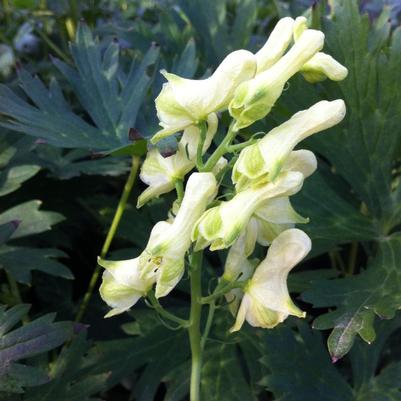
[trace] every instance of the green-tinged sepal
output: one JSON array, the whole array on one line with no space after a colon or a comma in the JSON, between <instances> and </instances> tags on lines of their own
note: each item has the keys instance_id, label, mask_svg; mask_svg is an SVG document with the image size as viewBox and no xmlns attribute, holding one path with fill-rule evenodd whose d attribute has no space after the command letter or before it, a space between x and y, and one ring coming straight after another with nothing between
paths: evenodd
<instances>
[{"instance_id":1,"label":"green-tinged sepal","mask_svg":"<svg viewBox=\"0 0 401 401\"><path fill-rule=\"evenodd\" d=\"M311 240L305 233L297 229L289 229L280 234L272 243L268 251L265 259L260 263L252 277L248 282L244 289L244 293L234 326L231 328L231 332L238 331L242 326L245 320L251 325L255 327L272 328L282 322L290 315L296 316L301 318L305 317L305 313L298 308L292 301L287 288L287 277L292 268L300 262L311 250Z\"/></svg>"},{"instance_id":2,"label":"green-tinged sepal","mask_svg":"<svg viewBox=\"0 0 401 401\"><path fill-rule=\"evenodd\" d=\"M261 119L268 114L281 94L287 81L302 68L305 63L323 47L324 39L324 33L314 30L307 30L302 34L300 38L285 55L278 60L272 67L259 74L254 78L239 85L235 92L234 97L229 106L230 115L236 120L234 127L235 131L246 127Z\"/></svg>"},{"instance_id":3,"label":"green-tinged sepal","mask_svg":"<svg viewBox=\"0 0 401 401\"><path fill-rule=\"evenodd\" d=\"M295 114L287 121L272 130L256 143L242 150L234 166L232 176L233 182L237 184L237 191L247 186L250 181L263 178L271 181L285 168L287 161L294 166L290 169L301 168L304 164L306 170L310 170L310 166L316 165L314 156L310 153L291 153L296 145L306 138L316 133L327 129L337 124L344 118L346 110L344 101L340 99L332 101L320 101L308 109Z\"/></svg>"},{"instance_id":4,"label":"green-tinged sepal","mask_svg":"<svg viewBox=\"0 0 401 401\"><path fill-rule=\"evenodd\" d=\"M157 148L153 148L149 151L141 169L140 176L141 180L150 186L138 197L137 206L139 208L149 201L171 191L175 188L176 181L182 179L195 167L197 148L200 141L200 128L192 125L186 128L178 144L176 153L164 158ZM213 113L208 116L207 123L207 130L202 150L204 154L210 146L217 130L218 120L217 115Z\"/></svg>"},{"instance_id":5,"label":"green-tinged sepal","mask_svg":"<svg viewBox=\"0 0 401 401\"><path fill-rule=\"evenodd\" d=\"M161 93L156 99L155 103L160 124L163 128L153 136L152 141L154 144L161 139L180 131L191 125L195 125L202 121L206 120L209 114L217 111L226 109L234 94L235 90L239 84L250 79L255 75L256 69L256 58L251 52L244 50L239 50L231 53L225 58L210 78L199 80L186 79L166 72L162 72L168 81L163 87Z\"/></svg>"},{"instance_id":6,"label":"green-tinged sepal","mask_svg":"<svg viewBox=\"0 0 401 401\"><path fill-rule=\"evenodd\" d=\"M202 249L209 245L211 250L215 250L227 248L235 242L246 227L255 211L268 200L276 197L289 196L299 191L302 186L304 176L298 172L287 172L280 175L275 182L253 186L235 195L231 200L221 203L220 205L208 210L197 222L192 234L192 238L196 243L196 249Z\"/></svg>"}]
</instances>

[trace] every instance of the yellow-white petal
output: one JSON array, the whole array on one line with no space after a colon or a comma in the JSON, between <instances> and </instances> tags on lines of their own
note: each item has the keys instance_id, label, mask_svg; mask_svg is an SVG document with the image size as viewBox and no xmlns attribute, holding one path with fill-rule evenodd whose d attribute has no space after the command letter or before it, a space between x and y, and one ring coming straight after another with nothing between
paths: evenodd
<instances>
[{"instance_id":1,"label":"yellow-white petal","mask_svg":"<svg viewBox=\"0 0 401 401\"><path fill-rule=\"evenodd\" d=\"M323 47L324 39L324 35L321 31L307 30L302 34L300 38L285 55L278 60L271 68L259 74L254 78L239 85L235 92L234 97L229 106L229 111L231 115L236 121L234 128L238 130L246 127L266 116L282 93L285 84L294 74L298 72L307 61Z\"/></svg>"},{"instance_id":2,"label":"yellow-white petal","mask_svg":"<svg viewBox=\"0 0 401 401\"><path fill-rule=\"evenodd\" d=\"M254 180L269 173L268 179L273 180L282 169L294 148L297 144L306 138L316 133L329 128L337 124L344 118L346 110L344 101L340 99L332 101L320 101L308 109L295 114L287 121L272 130L264 137L254 144L242 150L238 159L233 168L232 179L234 183L240 183L243 175L247 179ZM293 159L298 157L297 165L305 164L306 174L309 171L313 172L315 161L314 157L309 153L302 152L291 156ZM294 164L294 159L289 161Z\"/></svg>"},{"instance_id":3,"label":"yellow-white petal","mask_svg":"<svg viewBox=\"0 0 401 401\"><path fill-rule=\"evenodd\" d=\"M251 52L244 50L238 50L229 54L222 62L211 77L203 80L195 80L182 78L176 75L165 72L162 72L169 82L164 85L162 91L155 101L160 124L164 129L155 134L151 141L154 143L167 136L179 131L188 126L196 124L201 121L205 121L210 113L226 109L233 96L234 92L238 85L254 76L256 71L256 58Z\"/></svg>"},{"instance_id":4,"label":"yellow-white petal","mask_svg":"<svg viewBox=\"0 0 401 401\"><path fill-rule=\"evenodd\" d=\"M175 182L184 178L187 173L193 169L196 163L196 155L197 149L200 139L200 131L199 127L193 125L186 128L179 142L176 153L167 157L163 157L157 148L150 149L141 169L140 176L141 180L150 186L138 197L137 208L141 207L150 200L171 191L175 188ZM218 120L217 115L213 113L208 116L206 137L203 147L203 154L207 151L217 130Z\"/></svg>"},{"instance_id":5,"label":"yellow-white petal","mask_svg":"<svg viewBox=\"0 0 401 401\"><path fill-rule=\"evenodd\" d=\"M255 55L257 60L257 73L259 73L266 70L279 60L287 49L292 40L294 20L288 16L279 20L265 44Z\"/></svg>"},{"instance_id":6,"label":"yellow-white petal","mask_svg":"<svg viewBox=\"0 0 401 401\"><path fill-rule=\"evenodd\" d=\"M311 248L311 242L309 237L303 232L297 229L289 229L280 234L272 243L267 253L265 260L260 263L255 272L252 278L248 283L245 289L245 294L241 303L236 322L231 331L239 330L245 320L251 325L256 327L271 328L283 321L290 315L300 317L304 317L305 313L298 309L291 299L287 287L287 279L289 271L306 256Z\"/></svg>"},{"instance_id":7,"label":"yellow-white petal","mask_svg":"<svg viewBox=\"0 0 401 401\"><path fill-rule=\"evenodd\" d=\"M253 214L268 199L283 196L289 196L299 191L303 183L303 175L298 172L288 172L280 175L275 182L265 184L251 187L235 195L230 201L222 202L219 206L209 209L197 222L192 235L193 240L197 241L195 249L202 249L211 244L210 249L212 250L223 249L231 246L241 233L245 229Z\"/></svg>"}]
</instances>

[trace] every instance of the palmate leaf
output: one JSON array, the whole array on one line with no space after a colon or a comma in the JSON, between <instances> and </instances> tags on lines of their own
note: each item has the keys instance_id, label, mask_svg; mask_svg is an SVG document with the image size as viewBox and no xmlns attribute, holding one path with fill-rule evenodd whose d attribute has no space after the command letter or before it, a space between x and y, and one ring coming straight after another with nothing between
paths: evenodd
<instances>
[{"instance_id":1,"label":"palmate leaf","mask_svg":"<svg viewBox=\"0 0 401 401\"><path fill-rule=\"evenodd\" d=\"M303 294L301 298L317 307L336 307L336 310L320 316L314 321L314 327L320 329L334 328L328 339L328 347L333 360L343 357L350 349L358 333L368 344L375 339L374 320L376 315L385 318L392 318L401 306L401 270L399 264L401 256L401 234L395 234L384 239L378 243L378 253L369 263L365 271L358 275L340 279L317 281L313 288Z\"/></svg>"},{"instance_id":2,"label":"palmate leaf","mask_svg":"<svg viewBox=\"0 0 401 401\"><path fill-rule=\"evenodd\" d=\"M55 315L46 315L11 331L11 330L27 313L30 306L21 304L7 310L3 307L0 308L0 391L8 393L23 392L23 386L36 386L48 381L48 376L41 369L16 363L16 361L24 360L46 352L64 343L72 335L72 327L70 323L64 322L53 323Z\"/></svg>"},{"instance_id":3,"label":"palmate leaf","mask_svg":"<svg viewBox=\"0 0 401 401\"><path fill-rule=\"evenodd\" d=\"M139 319L144 323L141 327L141 334L131 338L125 338L109 341L104 341L93 344L87 340L85 331L80 333L69 346L64 348L56 363L50 373L50 381L42 386L29 389L24 397L24 401L49 401L58 400L81 401L98 400L97 395L101 392L108 390L125 378L127 385L135 375L135 371L141 368L141 373L133 387L133 391L138 401L153 400L161 383L168 380L169 373L178 365L189 359L189 346L187 338L187 334L184 330L176 331L171 331L162 326L159 320L155 319L153 311L148 311ZM154 318L147 319L150 313ZM188 393L188 387L184 393Z\"/></svg>"},{"instance_id":4,"label":"palmate leaf","mask_svg":"<svg viewBox=\"0 0 401 401\"><path fill-rule=\"evenodd\" d=\"M398 205L392 195L392 168L394 159L400 157L401 141L401 132L399 128L401 121L401 94L394 82L399 73L401 62L401 28L391 32L386 11L372 26L367 15L360 16L357 1L335 0L331 2L331 18L324 18L322 28L326 35L327 52L331 54L348 68L350 74L344 81L337 83L328 83L323 85L323 96L330 98L342 97L347 105L347 116L340 126L323 135L316 135L312 141L320 153L330 160L336 170L350 185L359 198L367 207L369 214L379 220L383 234L388 233L398 222L393 219L393 211Z\"/></svg>"},{"instance_id":5,"label":"palmate leaf","mask_svg":"<svg viewBox=\"0 0 401 401\"><path fill-rule=\"evenodd\" d=\"M34 270L43 272L51 275L68 279L73 279L73 275L69 269L55 259L68 256L65 253L57 249L48 249L40 248L40 249L21 247L12 247L4 246L0 248L0 269L2 268L12 275L15 280L24 284L31 284L31 271Z\"/></svg>"},{"instance_id":6,"label":"palmate leaf","mask_svg":"<svg viewBox=\"0 0 401 401\"><path fill-rule=\"evenodd\" d=\"M289 328L283 325L271 330L266 330L261 333L261 344L263 355L261 362L269 372L264 381L269 391L273 392L275 399L282 401L354 401L352 389L332 364L323 343L320 333L312 331L307 324L298 323L299 337Z\"/></svg>"},{"instance_id":7,"label":"palmate leaf","mask_svg":"<svg viewBox=\"0 0 401 401\"><path fill-rule=\"evenodd\" d=\"M54 63L72 87L81 104L89 115L93 123L89 123L73 112L63 95L58 82L54 79L50 82L49 89L36 77L32 77L26 70L19 71L21 87L34 104L33 106L13 92L5 85L0 85L0 112L7 118L0 125L17 131L43 139L55 146L70 148L81 148L99 151L109 151L132 144L129 138L129 129L134 128L138 112L152 80L159 51L158 46L152 46L138 66L133 61L126 75L119 64L119 46L112 41L103 52L101 46L97 43L88 27L83 22L78 29L75 43L70 46L76 69L56 59Z\"/></svg>"}]
</instances>

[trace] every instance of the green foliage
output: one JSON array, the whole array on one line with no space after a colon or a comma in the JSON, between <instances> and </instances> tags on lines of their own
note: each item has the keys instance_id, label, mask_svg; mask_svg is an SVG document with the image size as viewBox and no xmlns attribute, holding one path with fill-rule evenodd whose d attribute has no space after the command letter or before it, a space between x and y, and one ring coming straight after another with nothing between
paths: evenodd
<instances>
[{"instance_id":1,"label":"green foliage","mask_svg":"<svg viewBox=\"0 0 401 401\"><path fill-rule=\"evenodd\" d=\"M28 312L30 306L21 304L7 310L3 306L0 310L0 360L1 364L0 375L0 391L18 393L23 392L23 387L28 386L36 386L48 381L47 373L39 368L17 363L16 362L22 360L44 353L57 347L64 343L71 335L71 323L63 322L54 323L54 314L47 315L28 323L14 330L10 331Z\"/></svg>"},{"instance_id":2,"label":"green foliage","mask_svg":"<svg viewBox=\"0 0 401 401\"><path fill-rule=\"evenodd\" d=\"M149 87L158 55L158 48L154 46L148 52L138 67L133 61L126 75L119 66L119 46L112 41L102 53L100 45L96 43L90 30L85 24L81 24L77 33L76 42L70 46L76 69L55 58L54 63L70 84L82 106L89 115L94 125L90 124L72 111L63 94L57 80L51 80L48 91L40 79L23 70L18 73L23 91L37 107L32 106L26 101L12 92L7 86L0 86L0 112L8 116L8 122L3 122L2 126L43 139L56 146L97 150L111 150L129 145L129 128L135 128L138 111Z\"/></svg>"}]
</instances>

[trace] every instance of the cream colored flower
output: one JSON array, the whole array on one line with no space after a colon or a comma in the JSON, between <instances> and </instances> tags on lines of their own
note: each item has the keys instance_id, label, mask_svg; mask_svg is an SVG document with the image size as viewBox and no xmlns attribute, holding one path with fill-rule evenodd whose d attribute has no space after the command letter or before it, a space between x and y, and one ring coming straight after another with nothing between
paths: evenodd
<instances>
[{"instance_id":1,"label":"cream colored flower","mask_svg":"<svg viewBox=\"0 0 401 401\"><path fill-rule=\"evenodd\" d=\"M299 39L284 56L279 59L272 67L260 73L256 77L241 84L235 91L234 97L229 105L229 111L231 115L236 121L234 128L236 130L246 127L266 116L282 93L284 86L289 79L302 68L302 66L322 48L324 43L324 33L314 30L305 30Z\"/></svg>"},{"instance_id":2,"label":"cream colored flower","mask_svg":"<svg viewBox=\"0 0 401 401\"><path fill-rule=\"evenodd\" d=\"M334 101L320 101L308 109L294 114L289 120L272 130L264 137L254 144L249 146L242 150L238 159L234 166L232 176L233 182L237 184L237 189L246 186L249 180L255 180L268 175L268 180L270 181L275 179L282 169L295 146L304 139L316 133L329 128L339 123L344 117L346 111L344 101L339 99ZM303 154L303 157L309 158L311 154Z\"/></svg>"},{"instance_id":3,"label":"cream colored flower","mask_svg":"<svg viewBox=\"0 0 401 401\"><path fill-rule=\"evenodd\" d=\"M302 75L304 76L305 80L311 83L319 82L324 80L327 78L334 81L340 81L346 78L348 74L348 70L331 56L322 52L317 52L301 69ZM297 41L304 31L308 29L306 17L297 17L293 26L293 32L294 40Z\"/></svg>"},{"instance_id":4,"label":"cream colored flower","mask_svg":"<svg viewBox=\"0 0 401 401\"><path fill-rule=\"evenodd\" d=\"M155 225L153 229L148 243L144 251L139 257L140 275L142 280L156 282L156 297L161 297L167 295L175 286L181 278L184 272L185 255L191 244L191 232L196 222L203 213L211 199L215 196L217 189L216 179L212 173L193 173L189 178L187 183L184 197L181 204L177 215L172 223L164 222L160 222Z\"/></svg>"},{"instance_id":5,"label":"cream colored flower","mask_svg":"<svg viewBox=\"0 0 401 401\"><path fill-rule=\"evenodd\" d=\"M278 197L289 196L299 191L302 186L304 176L298 172L287 172L280 175L275 182L252 186L241 192L236 194L232 199L208 210L204 213L197 223L192 234L192 239L196 242L195 249L198 250L205 248L210 245L211 250L223 249L232 245L246 227L255 211L269 199Z\"/></svg>"},{"instance_id":6,"label":"cream colored flower","mask_svg":"<svg viewBox=\"0 0 401 401\"><path fill-rule=\"evenodd\" d=\"M99 258L97 263L106 269L103 274L102 283L99 290L102 298L113 309L104 316L111 317L129 310L140 298L146 294L153 285L153 281L145 281L140 278L139 263L139 258L121 261L112 261L104 260Z\"/></svg>"},{"instance_id":7,"label":"cream colored flower","mask_svg":"<svg viewBox=\"0 0 401 401\"><path fill-rule=\"evenodd\" d=\"M265 44L255 55L257 60L257 74L258 74L272 67L283 55L293 39L293 34L294 20L288 16L279 20Z\"/></svg>"},{"instance_id":8,"label":"cream colored flower","mask_svg":"<svg viewBox=\"0 0 401 401\"><path fill-rule=\"evenodd\" d=\"M143 182L150 186L138 197L137 207L141 207L148 201L161 195L169 192L174 189L176 181L184 178L186 174L192 170L195 166L197 149L200 139L199 127L193 125L186 128L179 142L176 153L167 157L163 157L158 149L154 148L149 151L141 169L140 177ZM203 147L203 154L207 151L217 130L218 122L217 115L213 113L209 115L207 120L208 126L206 137Z\"/></svg>"},{"instance_id":9,"label":"cream colored flower","mask_svg":"<svg viewBox=\"0 0 401 401\"><path fill-rule=\"evenodd\" d=\"M231 53L225 58L210 78L202 80L195 80L182 78L176 75L163 71L162 73L169 82L164 84L160 95L156 98L155 102L160 125L164 128L153 136L152 141L154 143L165 137L180 131L191 125L196 125L202 121L206 121L209 114L226 109L234 94L235 90L239 84L250 79L255 75L256 69L256 58L251 52L244 50L239 50Z\"/></svg>"},{"instance_id":10,"label":"cream colored flower","mask_svg":"<svg viewBox=\"0 0 401 401\"><path fill-rule=\"evenodd\" d=\"M311 240L305 233L297 229L289 229L280 234L272 243L268 250L266 258L257 267L253 276L244 289L244 296L242 299L235 324L230 331L232 332L237 331L241 328L245 320L254 327L271 328L284 321L290 314L299 317L305 317L305 313L300 310L293 302L290 297L287 286L287 278L290 270L304 258L309 252L311 248Z\"/></svg>"}]
</instances>

